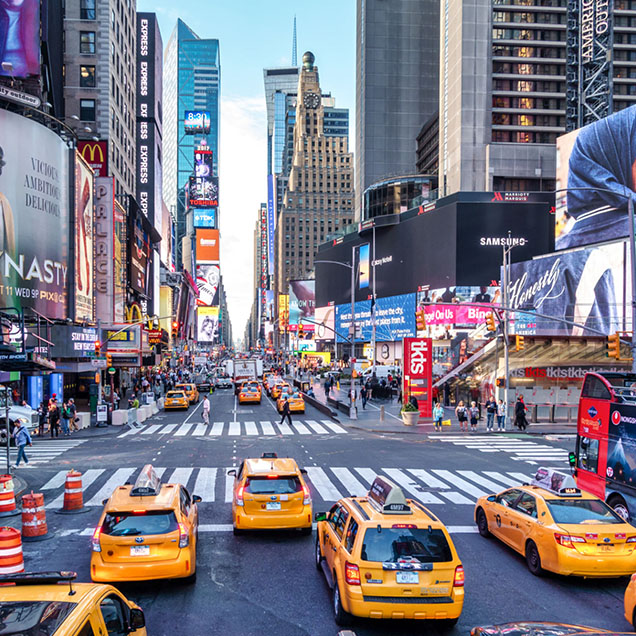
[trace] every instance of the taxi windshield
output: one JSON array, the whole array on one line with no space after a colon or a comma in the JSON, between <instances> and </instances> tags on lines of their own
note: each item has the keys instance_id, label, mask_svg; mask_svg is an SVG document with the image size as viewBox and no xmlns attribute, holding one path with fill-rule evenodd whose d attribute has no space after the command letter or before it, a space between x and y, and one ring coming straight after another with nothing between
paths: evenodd
<instances>
[{"instance_id":1,"label":"taxi windshield","mask_svg":"<svg viewBox=\"0 0 636 636\"><path fill-rule=\"evenodd\" d=\"M106 514L102 527L102 533L111 536L126 536L149 535L165 534L178 530L178 525L173 511L144 511L140 512L112 512Z\"/></svg>"},{"instance_id":2,"label":"taxi windshield","mask_svg":"<svg viewBox=\"0 0 636 636\"><path fill-rule=\"evenodd\" d=\"M604 524L616 524L625 523L623 519L616 514L609 506L600 500L590 499L546 499L546 503L556 524L564 524L597 523Z\"/></svg>"},{"instance_id":3,"label":"taxi windshield","mask_svg":"<svg viewBox=\"0 0 636 636\"><path fill-rule=\"evenodd\" d=\"M245 492L256 494L263 494L267 495L272 494L292 494L301 491L302 487L299 478L295 476L276 477L274 478L265 476L263 477L252 477L248 478L245 488Z\"/></svg>"},{"instance_id":4,"label":"taxi windshield","mask_svg":"<svg viewBox=\"0 0 636 636\"><path fill-rule=\"evenodd\" d=\"M76 606L76 603L52 601L0 601L0 636L47 636L55 634L66 618Z\"/></svg>"},{"instance_id":5,"label":"taxi windshield","mask_svg":"<svg viewBox=\"0 0 636 636\"><path fill-rule=\"evenodd\" d=\"M399 528L374 527L366 530L362 547L361 558L366 561L389 562L397 562L401 558L414 558L422 563L439 562L447 562L452 560L452 554L447 540L442 529Z\"/></svg>"}]
</instances>

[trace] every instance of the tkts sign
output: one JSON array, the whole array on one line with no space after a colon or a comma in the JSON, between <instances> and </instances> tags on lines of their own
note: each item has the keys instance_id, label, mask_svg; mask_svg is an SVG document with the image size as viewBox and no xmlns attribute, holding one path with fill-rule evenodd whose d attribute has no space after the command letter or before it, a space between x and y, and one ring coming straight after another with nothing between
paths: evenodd
<instances>
[{"instance_id":1,"label":"tkts sign","mask_svg":"<svg viewBox=\"0 0 636 636\"><path fill-rule=\"evenodd\" d=\"M108 141L78 141L78 150L82 157L91 167L94 171L96 177L103 177L108 175Z\"/></svg>"},{"instance_id":2,"label":"tkts sign","mask_svg":"<svg viewBox=\"0 0 636 636\"><path fill-rule=\"evenodd\" d=\"M411 397L416 397L421 417L432 417L432 340L428 338L403 338L403 403L407 403Z\"/></svg>"}]
</instances>

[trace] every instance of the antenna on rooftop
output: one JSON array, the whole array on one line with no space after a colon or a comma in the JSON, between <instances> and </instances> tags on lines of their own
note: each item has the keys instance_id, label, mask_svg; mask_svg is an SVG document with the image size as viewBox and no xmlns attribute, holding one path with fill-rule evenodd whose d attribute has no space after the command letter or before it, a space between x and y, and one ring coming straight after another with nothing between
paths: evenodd
<instances>
[{"instance_id":1,"label":"antenna on rooftop","mask_svg":"<svg viewBox=\"0 0 636 636\"><path fill-rule=\"evenodd\" d=\"M292 56L292 66L297 67L297 38L296 19L296 15L294 15L293 30Z\"/></svg>"}]
</instances>

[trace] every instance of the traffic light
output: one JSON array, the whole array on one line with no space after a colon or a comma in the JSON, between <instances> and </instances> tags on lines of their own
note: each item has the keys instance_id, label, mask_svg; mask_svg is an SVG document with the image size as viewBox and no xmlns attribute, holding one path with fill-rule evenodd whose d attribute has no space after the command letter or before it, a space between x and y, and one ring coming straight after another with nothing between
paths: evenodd
<instances>
[{"instance_id":1,"label":"traffic light","mask_svg":"<svg viewBox=\"0 0 636 636\"><path fill-rule=\"evenodd\" d=\"M620 337L618 331L617 333L612 334L607 337L606 350L607 356L615 359L620 361Z\"/></svg>"},{"instance_id":2,"label":"traffic light","mask_svg":"<svg viewBox=\"0 0 636 636\"><path fill-rule=\"evenodd\" d=\"M301 326L299 326L298 329L298 338L300 339L304 339L305 334L304 332L304 328Z\"/></svg>"},{"instance_id":3,"label":"traffic light","mask_svg":"<svg viewBox=\"0 0 636 636\"><path fill-rule=\"evenodd\" d=\"M501 388L505 387L505 378L497 378L496 381L496 386Z\"/></svg>"},{"instance_id":4,"label":"traffic light","mask_svg":"<svg viewBox=\"0 0 636 636\"><path fill-rule=\"evenodd\" d=\"M107 367L112 367L112 355L109 353L106 354Z\"/></svg>"},{"instance_id":5,"label":"traffic light","mask_svg":"<svg viewBox=\"0 0 636 636\"><path fill-rule=\"evenodd\" d=\"M487 330L492 332L496 331L497 328L495 322L495 317L494 312L489 312L486 316L486 320Z\"/></svg>"},{"instance_id":6,"label":"traffic light","mask_svg":"<svg viewBox=\"0 0 636 636\"><path fill-rule=\"evenodd\" d=\"M515 351L519 351L524 349L524 336L519 335L515 335Z\"/></svg>"},{"instance_id":7,"label":"traffic light","mask_svg":"<svg viewBox=\"0 0 636 636\"><path fill-rule=\"evenodd\" d=\"M426 327L425 312L423 308L421 308L416 311L416 331L423 331Z\"/></svg>"},{"instance_id":8,"label":"traffic light","mask_svg":"<svg viewBox=\"0 0 636 636\"><path fill-rule=\"evenodd\" d=\"M175 339L178 337L178 329L179 325L178 321L173 321L172 324L172 338Z\"/></svg>"},{"instance_id":9,"label":"traffic light","mask_svg":"<svg viewBox=\"0 0 636 636\"><path fill-rule=\"evenodd\" d=\"M101 345L100 341L95 341L94 346L94 350L95 356L99 356L101 352Z\"/></svg>"}]
</instances>

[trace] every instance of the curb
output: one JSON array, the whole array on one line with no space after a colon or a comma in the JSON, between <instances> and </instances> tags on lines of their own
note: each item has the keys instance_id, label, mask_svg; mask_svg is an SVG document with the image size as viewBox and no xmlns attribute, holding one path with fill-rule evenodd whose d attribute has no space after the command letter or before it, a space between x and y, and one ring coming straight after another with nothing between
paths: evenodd
<instances>
[{"instance_id":1,"label":"curb","mask_svg":"<svg viewBox=\"0 0 636 636\"><path fill-rule=\"evenodd\" d=\"M436 433L430 430L390 430L370 428L366 428L354 425L352 426L345 422L340 422L349 428L362 431L381 434L400 435L404 434L409 435L428 435ZM511 434L516 435L520 434L540 437L566 435L576 434L576 430L572 431L511 431L513 430L502 433L507 436ZM451 434L461 437L461 432L452 432ZM493 440L502 435L498 433L493 435ZM483 431L477 431L478 434L485 432ZM468 436L470 437L470 432Z\"/></svg>"}]
</instances>

